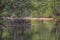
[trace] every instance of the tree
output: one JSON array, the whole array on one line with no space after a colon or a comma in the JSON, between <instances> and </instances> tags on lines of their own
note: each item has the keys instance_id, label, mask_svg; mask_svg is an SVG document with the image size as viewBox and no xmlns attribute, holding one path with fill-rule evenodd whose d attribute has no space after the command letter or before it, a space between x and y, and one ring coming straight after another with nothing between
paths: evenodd
<instances>
[{"instance_id":1,"label":"tree","mask_svg":"<svg viewBox=\"0 0 60 40\"><path fill-rule=\"evenodd\" d=\"M1 17L1 15L0 15L0 40L3 40L3 38L2 39L3 27L5 27L5 25L1 22L1 20L3 20L3 18ZM4 4L1 4L1 2L0 2L0 14L1 14L2 11L3 11L4 8ZM0 0L1 1L1 0Z\"/></svg>"},{"instance_id":2,"label":"tree","mask_svg":"<svg viewBox=\"0 0 60 40\"><path fill-rule=\"evenodd\" d=\"M60 3L58 1L54 1L56 2L54 5L53 11L54 10L53 12L55 17L54 16L55 20L55 22L54 29L53 27L51 34L52 32L52 36L53 34L55 38L54 39L56 40L60 40L59 36L60 38L60 13L59 9L60 11L59 6Z\"/></svg>"}]
</instances>

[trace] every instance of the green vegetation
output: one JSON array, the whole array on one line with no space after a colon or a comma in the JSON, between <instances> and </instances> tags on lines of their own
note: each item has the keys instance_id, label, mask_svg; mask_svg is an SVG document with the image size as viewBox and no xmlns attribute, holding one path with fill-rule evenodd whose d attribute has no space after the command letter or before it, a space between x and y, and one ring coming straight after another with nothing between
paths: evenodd
<instances>
[{"instance_id":1,"label":"green vegetation","mask_svg":"<svg viewBox=\"0 0 60 40\"><path fill-rule=\"evenodd\" d=\"M51 17L56 19L51 21L47 21L43 20L45 21L39 20L41 21L37 20L39 21L35 20L30 20L29 22L30 24L26 26L26 25L27 24L23 25L24 23L22 22L26 22L24 20L20 21L22 20L18 21L20 20L15 21L14 19L12 22L12 20L3 19L2 21L0 18L0 22L4 25L7 27L5 27L1 26L1 23L0 26L0 33L1 37L0 35L0 40L60 40L60 20L59 22L60 18L60 1L58 0L0 0L0 5L5 5L3 6L5 7L1 6L3 7L0 6L0 16L5 17L15 17L13 18L17 17L21 18L19 17L31 17L35 18L34 17L39 18L43 17L46 18L50 17L51 19ZM21 26L16 26L12 27L12 26L9 27L5 25L8 24L13 25L11 24L15 25L19 24ZM13 22L13 21L14 21L14 24ZM26 23L28 23L27 21ZM27 27L29 28L26 28ZM24 34L21 34L22 33Z\"/></svg>"}]
</instances>

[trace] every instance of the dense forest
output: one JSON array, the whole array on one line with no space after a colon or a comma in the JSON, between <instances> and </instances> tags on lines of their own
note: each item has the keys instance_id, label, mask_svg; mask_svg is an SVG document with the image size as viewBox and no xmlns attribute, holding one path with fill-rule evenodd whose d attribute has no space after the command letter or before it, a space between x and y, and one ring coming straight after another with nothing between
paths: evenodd
<instances>
[{"instance_id":1,"label":"dense forest","mask_svg":"<svg viewBox=\"0 0 60 40\"><path fill-rule=\"evenodd\" d=\"M0 0L0 40L60 40L60 0ZM21 19L22 20L19 19L18 18L25 18L25 17L28 18L52 18L55 20L29 20L23 19L25 20ZM12 19L15 18L16 18L18 19Z\"/></svg>"}]
</instances>

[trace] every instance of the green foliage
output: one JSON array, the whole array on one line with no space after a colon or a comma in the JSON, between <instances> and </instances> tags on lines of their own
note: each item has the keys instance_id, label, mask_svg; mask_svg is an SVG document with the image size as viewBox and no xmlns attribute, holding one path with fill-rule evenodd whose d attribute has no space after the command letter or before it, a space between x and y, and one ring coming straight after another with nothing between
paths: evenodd
<instances>
[{"instance_id":1,"label":"green foliage","mask_svg":"<svg viewBox=\"0 0 60 40\"><path fill-rule=\"evenodd\" d=\"M22 17L22 16L24 17L27 16L27 17L41 17L42 16L42 17L49 17L49 16L53 16L53 14L55 14L55 13L60 13L60 2L54 4L54 0L2 0L2 5L4 3L5 4L5 7L3 11L2 14L0 14L1 16L4 16L9 14L14 14L18 16L21 16ZM42 30L42 32L40 31L41 32L40 35L44 35L42 36L42 40L49 40L49 39L43 39L47 37L46 35L48 35L49 38L50 33L53 26L54 26L54 22L52 23L52 21L43 21L43 22L39 23L39 21L36 21L36 20L35 21L31 20L31 33L30 34L28 33L25 34L26 37L25 38L30 38L30 40L39 40L40 37L39 37L39 32L37 31ZM3 35L2 35L4 39L4 40L6 40L5 38L8 38L10 34L9 34L9 32L7 31L8 30L8 28L7 29L4 29L5 31L3 32ZM55 16L55 18L56 20L60 20L60 16ZM54 9L54 5L55 5L55 9L56 9L55 13L53 13L54 10L53 9ZM7 20L4 20L5 23L8 23L8 21ZM46 34L44 34L45 32L43 32L43 31L49 30L47 31ZM55 40L55 37L54 36L52 37L53 38L52 40ZM40 25L37 25L37 24L40 24ZM48 32L49 31L49 33ZM27 35L27 36L26 35ZM44 36L45 35L45 36ZM46 36L46 37L45 36ZM8 39L7 40L8 40ZM28 40L28 39L27 39Z\"/></svg>"},{"instance_id":2,"label":"green foliage","mask_svg":"<svg viewBox=\"0 0 60 40\"><path fill-rule=\"evenodd\" d=\"M4 40L8 40L9 36L9 33L8 28L4 28L3 34L2 37Z\"/></svg>"}]
</instances>

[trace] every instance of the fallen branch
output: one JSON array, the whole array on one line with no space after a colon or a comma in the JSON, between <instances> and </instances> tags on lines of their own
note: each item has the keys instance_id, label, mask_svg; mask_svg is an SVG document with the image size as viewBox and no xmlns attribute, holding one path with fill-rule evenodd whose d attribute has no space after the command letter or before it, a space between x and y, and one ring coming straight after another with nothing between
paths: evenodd
<instances>
[{"instance_id":1,"label":"fallen branch","mask_svg":"<svg viewBox=\"0 0 60 40\"><path fill-rule=\"evenodd\" d=\"M7 19L14 20L18 19L19 20L54 20L54 18L32 18L28 17L20 18L17 17L17 18L5 17L3 17L3 19Z\"/></svg>"}]
</instances>

